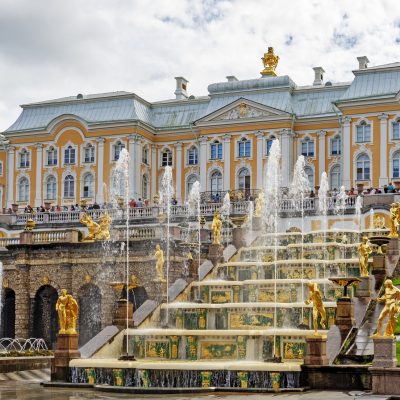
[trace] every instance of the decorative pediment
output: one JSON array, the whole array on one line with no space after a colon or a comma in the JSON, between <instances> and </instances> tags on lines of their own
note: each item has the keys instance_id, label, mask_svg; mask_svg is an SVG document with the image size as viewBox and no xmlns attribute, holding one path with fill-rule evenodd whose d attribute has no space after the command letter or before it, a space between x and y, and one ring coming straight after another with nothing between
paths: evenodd
<instances>
[{"instance_id":1,"label":"decorative pediment","mask_svg":"<svg viewBox=\"0 0 400 400\"><path fill-rule=\"evenodd\" d=\"M263 110L250 106L245 103L241 103L240 105L235 107L229 111L224 113L218 117L219 120L230 120L248 118L253 118L264 117L274 115L267 111Z\"/></svg>"}]
</instances>

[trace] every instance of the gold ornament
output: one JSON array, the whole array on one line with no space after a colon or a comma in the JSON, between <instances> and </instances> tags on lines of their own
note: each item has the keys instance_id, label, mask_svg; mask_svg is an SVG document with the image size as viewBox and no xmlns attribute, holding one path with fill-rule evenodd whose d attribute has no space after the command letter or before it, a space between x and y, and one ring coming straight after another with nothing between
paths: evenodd
<instances>
[{"instance_id":1,"label":"gold ornament","mask_svg":"<svg viewBox=\"0 0 400 400\"><path fill-rule=\"evenodd\" d=\"M277 66L279 60L279 56L275 55L273 47L268 47L268 52L263 54L265 55L260 59L263 61L264 66L264 70L261 71L261 75L264 76L276 76L276 74L275 70Z\"/></svg>"},{"instance_id":2,"label":"gold ornament","mask_svg":"<svg viewBox=\"0 0 400 400\"><path fill-rule=\"evenodd\" d=\"M213 219L212 226L213 244L217 244L220 245L221 243L221 236L222 222L219 212L216 212Z\"/></svg>"},{"instance_id":3,"label":"gold ornament","mask_svg":"<svg viewBox=\"0 0 400 400\"><path fill-rule=\"evenodd\" d=\"M321 294L318 288L317 283L311 282L308 284L310 294L309 299L305 301L307 305L311 303L313 304L312 314L313 316L313 321L314 335L319 337L318 330L318 316L322 317L320 321L321 326L325 329L326 312L323 303Z\"/></svg>"},{"instance_id":4,"label":"gold ornament","mask_svg":"<svg viewBox=\"0 0 400 400\"><path fill-rule=\"evenodd\" d=\"M25 231L30 232L35 228L36 222L32 219L31 218L27 220L24 228Z\"/></svg>"},{"instance_id":5,"label":"gold ornament","mask_svg":"<svg viewBox=\"0 0 400 400\"><path fill-rule=\"evenodd\" d=\"M62 289L61 294L58 299L56 305L56 311L58 312L59 322L59 334L77 334L76 327L76 322L78 315L78 306L77 301L72 297L74 296L67 294L67 289Z\"/></svg>"},{"instance_id":6,"label":"gold ornament","mask_svg":"<svg viewBox=\"0 0 400 400\"><path fill-rule=\"evenodd\" d=\"M359 252L359 260L360 276L366 277L369 276L368 269L368 263L369 257L372 252L372 250L368 242L368 237L364 236L360 245L358 250Z\"/></svg>"},{"instance_id":7,"label":"gold ornament","mask_svg":"<svg viewBox=\"0 0 400 400\"><path fill-rule=\"evenodd\" d=\"M164 275L164 265L165 261L163 251L161 248L159 244L156 245L155 253L154 255L157 261L156 262L156 271L158 276L158 280L162 282L165 282Z\"/></svg>"},{"instance_id":8,"label":"gold ornament","mask_svg":"<svg viewBox=\"0 0 400 400\"><path fill-rule=\"evenodd\" d=\"M96 223L90 216L85 213L84 212L80 218L81 223L87 226L89 232L88 235L83 238L83 241L104 240L110 240L110 235L109 231L111 222L111 217L106 213L102 214L99 220L99 223Z\"/></svg>"},{"instance_id":9,"label":"gold ornament","mask_svg":"<svg viewBox=\"0 0 400 400\"><path fill-rule=\"evenodd\" d=\"M255 201L255 209L254 216L256 217L260 217L262 213L262 211L264 204L265 200L263 191L261 191L258 195Z\"/></svg>"},{"instance_id":10,"label":"gold ornament","mask_svg":"<svg viewBox=\"0 0 400 400\"><path fill-rule=\"evenodd\" d=\"M390 222L391 220L390 228L390 232L389 237L392 238L398 238L398 223L399 225L398 215L399 209L398 204L394 203L392 203L390 210Z\"/></svg>"}]
</instances>

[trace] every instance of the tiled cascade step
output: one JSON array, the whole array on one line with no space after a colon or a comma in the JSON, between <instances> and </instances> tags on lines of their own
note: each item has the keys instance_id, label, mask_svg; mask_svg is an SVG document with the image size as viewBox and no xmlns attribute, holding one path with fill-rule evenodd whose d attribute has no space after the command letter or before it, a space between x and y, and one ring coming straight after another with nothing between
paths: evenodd
<instances>
[{"instance_id":1,"label":"tiled cascade step","mask_svg":"<svg viewBox=\"0 0 400 400\"><path fill-rule=\"evenodd\" d=\"M0 373L0 381L10 381L37 382L50 381L50 369L41 369L37 370L29 370L13 372L4 373Z\"/></svg>"}]
</instances>

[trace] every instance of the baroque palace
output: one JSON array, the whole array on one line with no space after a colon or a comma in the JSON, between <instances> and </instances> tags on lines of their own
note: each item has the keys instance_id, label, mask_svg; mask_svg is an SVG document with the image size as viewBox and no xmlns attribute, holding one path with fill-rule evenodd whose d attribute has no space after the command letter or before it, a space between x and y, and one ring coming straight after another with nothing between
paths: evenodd
<instances>
[{"instance_id":1,"label":"baroque palace","mask_svg":"<svg viewBox=\"0 0 400 400\"><path fill-rule=\"evenodd\" d=\"M315 75L312 85L299 87L287 76L277 76L275 70L279 59L270 47L262 59L265 67L259 79L241 80L229 75L226 82L209 84L207 96L194 96L188 94L188 81L182 77L176 77L175 99L150 103L133 93L123 92L75 96L23 105L21 116L3 133L7 140L0 152L0 199L2 208L14 206L39 206L46 202L63 205L75 204L85 200L101 204L106 201L113 167L124 147L130 152L130 198L152 200L158 191L164 166L172 166L178 204L185 200L193 183L199 179L203 191L220 195L227 190L251 191L262 187L269 150L274 138L280 138L282 151L282 185L288 187L296 158L302 153L306 158L306 171L312 188L318 186L322 171L327 171L331 189L341 187L378 187L400 179L400 62L368 68L368 57L359 57L352 82L345 83L325 82L323 67L313 67Z\"/></svg>"}]
</instances>

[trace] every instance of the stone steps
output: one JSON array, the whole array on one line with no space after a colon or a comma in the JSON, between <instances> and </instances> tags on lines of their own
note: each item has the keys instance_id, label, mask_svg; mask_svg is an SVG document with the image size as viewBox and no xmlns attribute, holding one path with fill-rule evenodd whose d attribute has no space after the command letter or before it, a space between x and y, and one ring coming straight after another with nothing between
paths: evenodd
<instances>
[{"instance_id":1,"label":"stone steps","mask_svg":"<svg viewBox=\"0 0 400 400\"><path fill-rule=\"evenodd\" d=\"M4 373L0 373L0 381L8 381L37 382L50 381L50 369L42 369L38 370L29 370L12 372Z\"/></svg>"}]
</instances>

